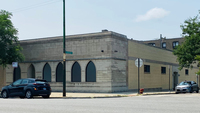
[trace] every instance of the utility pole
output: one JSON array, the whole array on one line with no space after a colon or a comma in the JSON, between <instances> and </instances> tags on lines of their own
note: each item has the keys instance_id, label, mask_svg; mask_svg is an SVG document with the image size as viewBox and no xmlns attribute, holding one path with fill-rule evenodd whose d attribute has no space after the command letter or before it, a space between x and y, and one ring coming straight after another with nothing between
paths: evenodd
<instances>
[{"instance_id":1,"label":"utility pole","mask_svg":"<svg viewBox=\"0 0 200 113\"><path fill-rule=\"evenodd\" d=\"M170 64L169 66L169 92L170 90Z\"/></svg>"},{"instance_id":2,"label":"utility pole","mask_svg":"<svg viewBox=\"0 0 200 113\"><path fill-rule=\"evenodd\" d=\"M65 0L63 0L63 97L67 96L66 95L66 60L65 47Z\"/></svg>"}]
</instances>

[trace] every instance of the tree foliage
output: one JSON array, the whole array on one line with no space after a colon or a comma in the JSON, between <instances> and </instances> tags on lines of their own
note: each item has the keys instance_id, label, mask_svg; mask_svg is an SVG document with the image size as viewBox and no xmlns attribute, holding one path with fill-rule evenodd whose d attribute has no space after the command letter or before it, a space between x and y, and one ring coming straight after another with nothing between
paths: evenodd
<instances>
[{"instance_id":1,"label":"tree foliage","mask_svg":"<svg viewBox=\"0 0 200 113\"><path fill-rule=\"evenodd\" d=\"M177 57L177 59L179 63L179 69L182 69L184 67L188 68L192 68L196 61L195 57L198 55L200 55L200 20L199 15L198 15L193 18L190 18L184 21L184 24L180 26L182 30L182 34L184 38L184 42L176 48L173 52ZM200 15L200 10L199 13Z\"/></svg>"},{"instance_id":2,"label":"tree foliage","mask_svg":"<svg viewBox=\"0 0 200 113\"><path fill-rule=\"evenodd\" d=\"M200 62L200 55L198 55L194 58ZM198 63L199 71L195 73L198 75L200 75L200 66L199 68L200 63Z\"/></svg>"},{"instance_id":3,"label":"tree foliage","mask_svg":"<svg viewBox=\"0 0 200 113\"><path fill-rule=\"evenodd\" d=\"M13 62L19 62L24 60L24 57L21 52L22 50L22 48L20 47L17 35L18 32L16 28L14 27L12 22L11 19L12 14L11 13L4 10L1 10L0 13L0 65L3 65L1 66L6 67L6 64L11 64Z\"/></svg>"}]
</instances>

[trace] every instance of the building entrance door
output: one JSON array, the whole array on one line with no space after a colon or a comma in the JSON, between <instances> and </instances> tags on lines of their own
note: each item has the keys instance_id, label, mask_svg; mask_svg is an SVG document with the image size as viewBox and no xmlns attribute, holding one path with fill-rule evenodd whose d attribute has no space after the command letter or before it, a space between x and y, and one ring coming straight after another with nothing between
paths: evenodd
<instances>
[{"instance_id":1,"label":"building entrance door","mask_svg":"<svg viewBox=\"0 0 200 113\"><path fill-rule=\"evenodd\" d=\"M13 82L19 79L21 79L21 70L19 66L16 68L14 68L13 77Z\"/></svg>"},{"instance_id":2,"label":"building entrance door","mask_svg":"<svg viewBox=\"0 0 200 113\"><path fill-rule=\"evenodd\" d=\"M178 72L174 72L173 75L173 90L175 90L176 85L177 87L178 81Z\"/></svg>"}]
</instances>

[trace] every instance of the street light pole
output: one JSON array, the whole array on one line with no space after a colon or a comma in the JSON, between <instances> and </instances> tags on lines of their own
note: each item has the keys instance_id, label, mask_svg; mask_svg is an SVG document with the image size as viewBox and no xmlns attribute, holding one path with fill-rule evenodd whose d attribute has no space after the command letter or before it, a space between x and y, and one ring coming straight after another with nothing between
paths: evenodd
<instances>
[{"instance_id":1,"label":"street light pole","mask_svg":"<svg viewBox=\"0 0 200 113\"><path fill-rule=\"evenodd\" d=\"M66 60L65 47L65 0L63 0L63 97L67 96L66 95Z\"/></svg>"},{"instance_id":2,"label":"street light pole","mask_svg":"<svg viewBox=\"0 0 200 113\"><path fill-rule=\"evenodd\" d=\"M169 66L169 92L170 90L170 64Z\"/></svg>"}]
</instances>

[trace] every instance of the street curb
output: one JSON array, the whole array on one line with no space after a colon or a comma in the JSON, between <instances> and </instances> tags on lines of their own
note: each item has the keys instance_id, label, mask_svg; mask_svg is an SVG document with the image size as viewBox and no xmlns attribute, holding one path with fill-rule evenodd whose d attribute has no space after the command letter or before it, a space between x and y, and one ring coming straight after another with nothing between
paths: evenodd
<instances>
[{"instance_id":1,"label":"street curb","mask_svg":"<svg viewBox=\"0 0 200 113\"><path fill-rule=\"evenodd\" d=\"M116 98L129 97L127 96L103 96L101 97L52 97L46 98L46 99L91 99L104 98ZM33 99L39 99L37 97L33 97ZM0 94L0 98L3 98L1 96ZM43 99L45 99L45 98L43 98L41 97ZM14 96L14 98L15 98L15 97ZM40 98L40 97L39 97L39 98Z\"/></svg>"},{"instance_id":2,"label":"street curb","mask_svg":"<svg viewBox=\"0 0 200 113\"><path fill-rule=\"evenodd\" d=\"M107 96L93 97L49 97L52 99L91 99L104 98L116 98L129 97L128 95L122 95L118 96Z\"/></svg>"},{"instance_id":3,"label":"street curb","mask_svg":"<svg viewBox=\"0 0 200 113\"><path fill-rule=\"evenodd\" d=\"M91 99L106 98L119 98L126 97L141 96L156 95L162 95L175 94L174 92L169 93L171 92L167 93L149 93L139 94L125 95L110 96L101 96L97 97L99 96L95 97L90 96L92 97L49 97L49 99ZM0 94L0 98L3 98L1 96ZM37 98L38 97L34 98L37 99Z\"/></svg>"},{"instance_id":4,"label":"street curb","mask_svg":"<svg viewBox=\"0 0 200 113\"><path fill-rule=\"evenodd\" d=\"M155 93L147 94L149 93L145 94L142 94L143 96L148 95L163 95L172 94L176 94L174 92L172 93Z\"/></svg>"},{"instance_id":5,"label":"street curb","mask_svg":"<svg viewBox=\"0 0 200 113\"><path fill-rule=\"evenodd\" d=\"M109 96L95 97L49 97L52 99L60 99L58 98L67 99L89 99L102 98L118 98L127 97L140 96L154 95L162 95L175 94L174 92L170 93L153 93L147 94L149 93L143 94L139 94L127 95L113 96Z\"/></svg>"},{"instance_id":6,"label":"street curb","mask_svg":"<svg viewBox=\"0 0 200 113\"><path fill-rule=\"evenodd\" d=\"M48 99L91 99L104 98L122 98L120 97L51 97Z\"/></svg>"}]
</instances>

